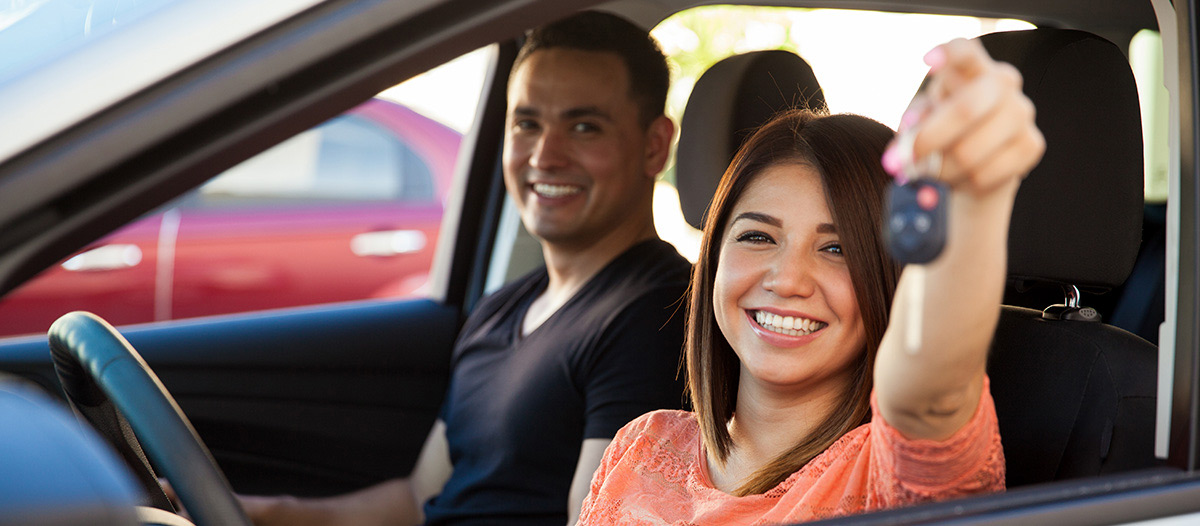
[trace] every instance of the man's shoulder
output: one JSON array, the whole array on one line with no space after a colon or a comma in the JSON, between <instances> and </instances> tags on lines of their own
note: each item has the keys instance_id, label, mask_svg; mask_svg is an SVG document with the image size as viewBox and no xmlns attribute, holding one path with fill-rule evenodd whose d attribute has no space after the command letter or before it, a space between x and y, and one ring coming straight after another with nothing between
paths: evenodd
<instances>
[{"instance_id":1,"label":"man's shoulder","mask_svg":"<svg viewBox=\"0 0 1200 526\"><path fill-rule=\"evenodd\" d=\"M667 284L686 285L690 274L691 264L677 252L674 246L660 239L652 239L631 247L614 262L614 266L623 267L631 274L647 281Z\"/></svg>"},{"instance_id":2,"label":"man's shoulder","mask_svg":"<svg viewBox=\"0 0 1200 526\"><path fill-rule=\"evenodd\" d=\"M677 253L674 247L663 241L655 239L641 243L632 247L613 261L606 269L596 276L594 286L601 294L626 300L624 304L629 305L640 299L652 298L656 296L671 296L672 301L682 296L687 287L691 267L689 262Z\"/></svg>"}]
</instances>

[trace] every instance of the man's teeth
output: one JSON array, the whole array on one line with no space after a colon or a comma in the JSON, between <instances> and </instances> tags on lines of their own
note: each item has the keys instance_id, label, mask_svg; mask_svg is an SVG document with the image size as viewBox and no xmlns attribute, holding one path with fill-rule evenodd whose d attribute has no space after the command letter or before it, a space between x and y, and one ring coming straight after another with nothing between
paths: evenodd
<instances>
[{"instance_id":1,"label":"man's teeth","mask_svg":"<svg viewBox=\"0 0 1200 526\"><path fill-rule=\"evenodd\" d=\"M534 183L533 190L539 195L551 198L563 197L576 194L582 191L582 187L571 185L560 185L540 183Z\"/></svg>"},{"instance_id":2,"label":"man's teeth","mask_svg":"<svg viewBox=\"0 0 1200 526\"><path fill-rule=\"evenodd\" d=\"M755 311L754 316L757 323L770 331L791 336L798 336L810 334L827 326L827 323L796 317L786 316L782 316L762 311Z\"/></svg>"}]
</instances>

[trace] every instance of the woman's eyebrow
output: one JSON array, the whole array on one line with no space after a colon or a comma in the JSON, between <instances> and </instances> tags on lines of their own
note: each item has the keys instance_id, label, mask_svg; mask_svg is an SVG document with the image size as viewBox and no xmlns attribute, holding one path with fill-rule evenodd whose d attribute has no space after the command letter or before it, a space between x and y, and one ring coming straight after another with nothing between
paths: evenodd
<instances>
[{"instance_id":1,"label":"woman's eyebrow","mask_svg":"<svg viewBox=\"0 0 1200 526\"><path fill-rule=\"evenodd\" d=\"M777 227L782 227L782 221L779 219L773 216L758 212L743 212L735 217L731 224L743 219L746 219L767 224Z\"/></svg>"},{"instance_id":2,"label":"woman's eyebrow","mask_svg":"<svg viewBox=\"0 0 1200 526\"><path fill-rule=\"evenodd\" d=\"M831 223L822 223L818 225L816 231L820 234L837 234L837 229L835 225Z\"/></svg>"}]
</instances>

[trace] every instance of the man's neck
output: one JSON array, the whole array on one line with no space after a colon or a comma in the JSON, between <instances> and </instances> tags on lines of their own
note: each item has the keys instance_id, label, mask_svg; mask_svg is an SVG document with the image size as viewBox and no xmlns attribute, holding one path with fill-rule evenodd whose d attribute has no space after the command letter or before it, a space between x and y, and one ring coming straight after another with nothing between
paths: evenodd
<instances>
[{"instance_id":1,"label":"man's neck","mask_svg":"<svg viewBox=\"0 0 1200 526\"><path fill-rule=\"evenodd\" d=\"M527 335L538 327L572 297L585 284L609 263L634 245L646 240L658 238L652 223L635 231L613 232L596 242L580 247L575 247L543 242L543 254L549 279L546 290L532 302L525 315L521 331Z\"/></svg>"}]
</instances>

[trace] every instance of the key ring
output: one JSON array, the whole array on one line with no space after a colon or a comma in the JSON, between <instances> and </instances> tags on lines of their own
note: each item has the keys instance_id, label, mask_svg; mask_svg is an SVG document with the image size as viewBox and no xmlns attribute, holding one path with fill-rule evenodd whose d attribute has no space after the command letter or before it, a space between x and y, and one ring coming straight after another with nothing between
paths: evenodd
<instances>
[{"instance_id":1,"label":"key ring","mask_svg":"<svg viewBox=\"0 0 1200 526\"><path fill-rule=\"evenodd\" d=\"M929 153L918 162L914 158L915 154L914 150L916 133L910 129L900 133L896 140L897 151L902 152L903 159L901 171L906 181L921 178L928 178L939 179L942 166L942 154L937 151Z\"/></svg>"}]
</instances>

